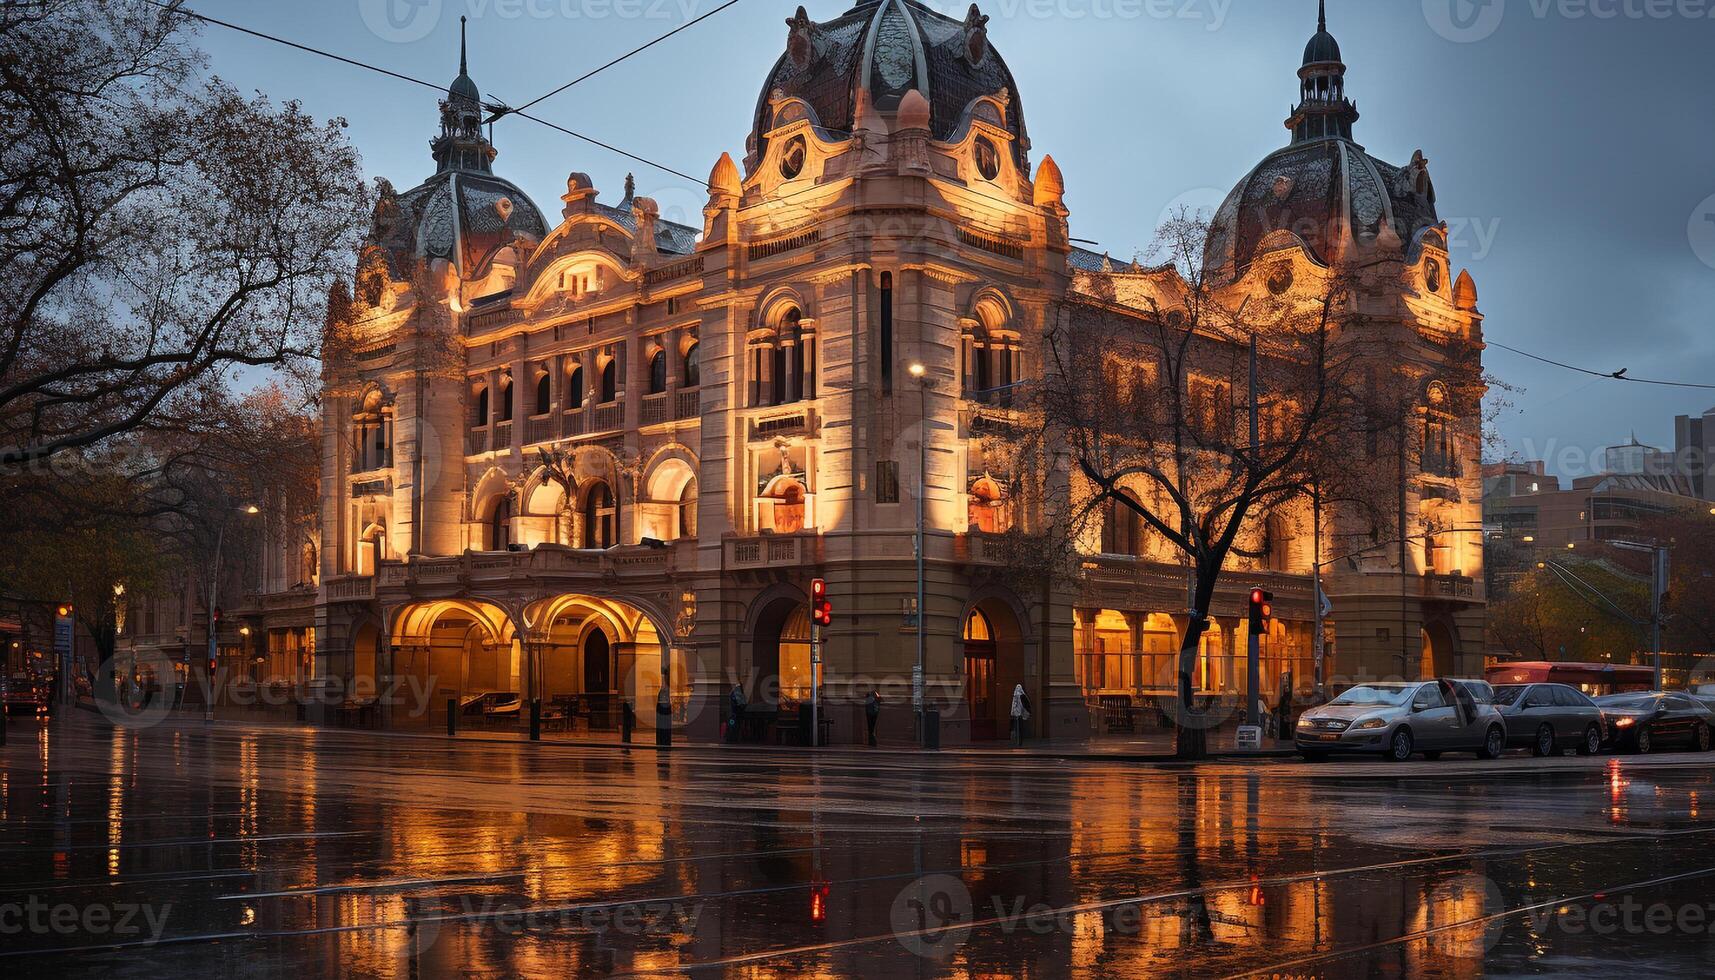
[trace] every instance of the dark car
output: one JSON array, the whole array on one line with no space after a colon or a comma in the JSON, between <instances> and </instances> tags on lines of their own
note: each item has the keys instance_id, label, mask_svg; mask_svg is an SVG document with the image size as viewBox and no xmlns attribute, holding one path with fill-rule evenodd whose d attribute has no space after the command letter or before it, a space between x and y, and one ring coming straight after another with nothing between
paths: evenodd
<instances>
[{"instance_id":1,"label":"dark car","mask_svg":"<svg viewBox=\"0 0 1715 980\"><path fill-rule=\"evenodd\" d=\"M45 713L48 709L50 693L50 685L48 681L29 674L15 674L5 680L5 688L3 709L6 713L25 712L37 714Z\"/></svg>"},{"instance_id":2,"label":"dark car","mask_svg":"<svg viewBox=\"0 0 1715 980\"><path fill-rule=\"evenodd\" d=\"M1590 698L1568 685L1553 683L1501 685L1495 688L1495 702L1505 720L1509 747L1530 748L1537 757L1558 754L1568 748L1575 748L1580 755L1591 755L1600 751L1604 738L1602 711Z\"/></svg>"},{"instance_id":3,"label":"dark car","mask_svg":"<svg viewBox=\"0 0 1715 980\"><path fill-rule=\"evenodd\" d=\"M1675 745L1706 752L1711 746L1711 725L1715 723L1715 716L1707 706L1686 694L1674 692L1634 692L1605 696L1594 700L1604 714L1610 744L1617 750L1647 753L1666 745Z\"/></svg>"}]
</instances>

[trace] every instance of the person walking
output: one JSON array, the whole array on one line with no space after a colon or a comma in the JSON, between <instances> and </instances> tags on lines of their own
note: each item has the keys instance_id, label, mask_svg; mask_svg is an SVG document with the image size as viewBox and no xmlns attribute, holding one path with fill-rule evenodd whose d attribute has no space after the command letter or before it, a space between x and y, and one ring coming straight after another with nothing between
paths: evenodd
<instances>
[{"instance_id":1,"label":"person walking","mask_svg":"<svg viewBox=\"0 0 1715 980\"><path fill-rule=\"evenodd\" d=\"M876 729L880 708L880 703L878 692L872 687L866 699L864 709L866 721L868 738L868 745L872 747L876 746Z\"/></svg>"},{"instance_id":2,"label":"person walking","mask_svg":"<svg viewBox=\"0 0 1715 980\"><path fill-rule=\"evenodd\" d=\"M1030 716L1030 701L1021 683L1017 684L1013 693L1010 713L1011 717L1011 744L1015 747L1021 746L1024 735L1024 726Z\"/></svg>"},{"instance_id":3,"label":"person walking","mask_svg":"<svg viewBox=\"0 0 1715 980\"><path fill-rule=\"evenodd\" d=\"M747 700L742 685L735 683L729 695L729 717L727 739L728 743L735 743L739 741L739 729L747 707Z\"/></svg>"}]
</instances>

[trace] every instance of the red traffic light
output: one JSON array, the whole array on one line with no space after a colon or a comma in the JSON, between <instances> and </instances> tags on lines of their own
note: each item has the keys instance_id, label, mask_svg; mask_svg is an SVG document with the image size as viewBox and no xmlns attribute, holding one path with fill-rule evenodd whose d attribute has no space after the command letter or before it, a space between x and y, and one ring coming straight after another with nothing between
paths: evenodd
<instances>
[{"instance_id":1,"label":"red traffic light","mask_svg":"<svg viewBox=\"0 0 1715 980\"><path fill-rule=\"evenodd\" d=\"M811 587L811 609L813 623L818 626L832 626L832 609L831 604L826 597L826 584L824 579L818 578L812 580Z\"/></svg>"},{"instance_id":2,"label":"red traffic light","mask_svg":"<svg viewBox=\"0 0 1715 980\"><path fill-rule=\"evenodd\" d=\"M1272 593L1260 587L1251 589L1248 611L1249 630L1252 635L1263 635L1267 630L1267 624L1272 615Z\"/></svg>"},{"instance_id":3,"label":"red traffic light","mask_svg":"<svg viewBox=\"0 0 1715 980\"><path fill-rule=\"evenodd\" d=\"M821 924L825 922L827 910L827 901L829 896L830 886L825 883L811 885L810 919L813 924Z\"/></svg>"}]
</instances>

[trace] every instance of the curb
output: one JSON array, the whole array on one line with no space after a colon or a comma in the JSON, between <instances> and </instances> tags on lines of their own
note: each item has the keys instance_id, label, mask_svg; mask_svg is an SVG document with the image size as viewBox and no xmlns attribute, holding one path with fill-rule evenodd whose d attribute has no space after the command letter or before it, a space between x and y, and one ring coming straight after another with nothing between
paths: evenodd
<instances>
[{"instance_id":1,"label":"curb","mask_svg":"<svg viewBox=\"0 0 1715 980\"><path fill-rule=\"evenodd\" d=\"M932 750L895 746L834 746L819 748L716 743L656 745L653 741L620 742L544 739L533 743L527 738L480 732L449 736L436 732L410 732L320 727L304 724L279 724L216 718L212 725L225 729L272 732L287 731L308 735L348 733L380 738L449 742L474 742L574 749L594 749L625 752L633 750L763 758L784 756L823 758L845 762L881 756L900 758L943 758L1008 760L1101 761L1189 767L1211 763L1242 763L1297 758L1296 749L1265 749L1240 753L1218 752L1203 760L1189 761L1161 753L1081 751L1075 748L955 748ZM167 723L199 728L207 724L196 718L173 718ZM93 705L76 704L93 714L100 714Z\"/></svg>"}]
</instances>

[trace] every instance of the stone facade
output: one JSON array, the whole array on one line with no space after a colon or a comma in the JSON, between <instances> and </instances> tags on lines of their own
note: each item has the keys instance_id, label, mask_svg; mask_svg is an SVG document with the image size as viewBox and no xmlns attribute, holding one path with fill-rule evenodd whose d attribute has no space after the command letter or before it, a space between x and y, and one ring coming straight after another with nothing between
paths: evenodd
<instances>
[{"instance_id":1,"label":"stone facade","mask_svg":"<svg viewBox=\"0 0 1715 980\"><path fill-rule=\"evenodd\" d=\"M664 676L678 727L691 739L717 739L729 690L741 684L758 718L806 693L809 582L824 578L835 612L823 639L825 713L836 743L861 738L863 697L883 686L882 738L911 737L910 680L917 655L917 515L922 481L924 679L949 743L1004 735L1011 689L1022 684L1039 710L1035 735L1085 737L1098 694L1145 694L1153 655L1177 648L1185 601L1183 569L1147 555L1093 554L1076 588L1020 595L1000 572L996 534L1035 519L984 467L985 440L1003 437L1017 384L1042 376L1042 336L1066 298L1144 296L1174 287L1165 277L1073 246L1062 174L1046 154L1034 170L1018 92L976 9L961 23L904 0L871 0L824 24L799 11L761 95L742 166L723 153L711 171L702 227L674 225L628 187L616 205L602 204L588 176L573 172L552 226L522 191L493 174L475 85L463 71L443 102L436 177L411 191L383 193L349 306L331 328L349 343L327 364L315 669L320 676L380 682L409 675L433 689L425 710L386 723L437 725L446 699L498 691L594 717L630 699L645 727ZM1383 164L1353 144L1337 44L1307 50L1291 146L1249 174L1217 217L1210 270L1233 296L1286 279L1308 290L1335 265L1364 261L1360 304L1422 385L1410 394L1425 443L1398 447L1397 498L1411 542L1329 567L1331 675L1476 674L1482 666L1482 584L1476 417L1447 415L1434 388L1453 340L1480 347L1481 319L1469 274L1453 277L1422 154L1406 169ZM1238 638L1245 592L1255 581L1273 586L1280 616L1266 656L1310 684L1312 563L1334 557L1304 534L1265 567L1235 569L1214 610L1223 635ZM1213 695L1242 685L1242 656L1206 674Z\"/></svg>"}]
</instances>

